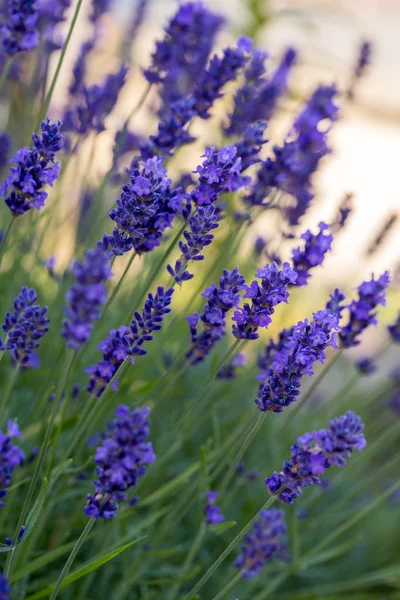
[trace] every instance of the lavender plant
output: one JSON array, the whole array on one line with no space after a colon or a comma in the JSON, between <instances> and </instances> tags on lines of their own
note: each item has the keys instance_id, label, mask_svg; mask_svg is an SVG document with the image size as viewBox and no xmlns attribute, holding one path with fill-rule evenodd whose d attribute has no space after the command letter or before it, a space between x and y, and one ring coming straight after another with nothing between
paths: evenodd
<instances>
[{"instance_id":1,"label":"lavender plant","mask_svg":"<svg viewBox=\"0 0 400 600\"><path fill-rule=\"evenodd\" d=\"M346 103L362 96L361 80L373 60L372 43L363 42L348 85L341 87L333 70L320 83L305 70L306 101L295 72L304 59L288 38L278 57L243 34L234 39L232 24L211 6L198 1L173 3L162 33L152 37L150 0L126 3L126 20L117 27L119 39L109 43L116 2L93 0L82 10L83 0L6 1L0 12L0 161L2 202L0 206L0 312L4 315L0 347L0 599L5 600L55 598L178 599L269 598L276 592L287 598L319 598L361 590L360 599L397 597L397 540L393 534L399 477L398 458L399 377L395 370L400 339L400 316L396 286L384 264L378 276L368 275L382 258L379 250L398 225L397 213L389 213L365 248L356 278L344 268L330 270L339 243L360 212L349 193L331 208L322 202L317 176L336 149L330 131L347 118ZM253 18L252 35L269 22L257 0L249 5ZM137 51L143 38L152 50L147 60ZM282 114L290 123L280 137ZM258 473L270 474L262 485Z\"/></svg>"}]
</instances>

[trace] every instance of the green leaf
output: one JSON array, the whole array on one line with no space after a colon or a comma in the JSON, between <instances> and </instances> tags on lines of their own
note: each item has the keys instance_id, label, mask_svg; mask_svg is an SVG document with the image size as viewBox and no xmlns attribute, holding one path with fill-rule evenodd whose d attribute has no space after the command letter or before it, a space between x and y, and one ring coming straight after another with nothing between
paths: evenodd
<instances>
[{"instance_id":1,"label":"green leaf","mask_svg":"<svg viewBox=\"0 0 400 600\"><path fill-rule=\"evenodd\" d=\"M304 563L304 568L317 565L334 559L348 552L360 542L361 536L357 537L359 538L349 540L328 550L324 552L321 552Z\"/></svg>"},{"instance_id":2,"label":"green leaf","mask_svg":"<svg viewBox=\"0 0 400 600\"><path fill-rule=\"evenodd\" d=\"M237 525L237 522L233 521L226 521L221 523L213 525L209 525L208 527L209 531L210 531L218 535L220 535L229 529Z\"/></svg>"},{"instance_id":3,"label":"green leaf","mask_svg":"<svg viewBox=\"0 0 400 600\"><path fill-rule=\"evenodd\" d=\"M57 480L60 475L70 466L74 459L70 458L58 465L53 468L51 472L51 483L54 484Z\"/></svg>"},{"instance_id":4,"label":"green leaf","mask_svg":"<svg viewBox=\"0 0 400 600\"><path fill-rule=\"evenodd\" d=\"M142 536L142 537L132 541L90 562L86 565L75 571L66 577L62 584L61 589L63 589L67 586L101 566L105 564L126 550L145 538L146 536ZM56 584L54 583L28 597L26 600L38 600L47 596L50 595Z\"/></svg>"},{"instance_id":5,"label":"green leaf","mask_svg":"<svg viewBox=\"0 0 400 600\"><path fill-rule=\"evenodd\" d=\"M6 545L2 544L0 546L0 553L8 552L12 550L12 548Z\"/></svg>"},{"instance_id":6,"label":"green leaf","mask_svg":"<svg viewBox=\"0 0 400 600\"><path fill-rule=\"evenodd\" d=\"M38 497L32 509L28 515L26 525L24 536L21 541L25 540L31 532L35 524L42 509L46 495L47 490L48 486L48 482L47 478L44 478L40 489Z\"/></svg>"}]
</instances>

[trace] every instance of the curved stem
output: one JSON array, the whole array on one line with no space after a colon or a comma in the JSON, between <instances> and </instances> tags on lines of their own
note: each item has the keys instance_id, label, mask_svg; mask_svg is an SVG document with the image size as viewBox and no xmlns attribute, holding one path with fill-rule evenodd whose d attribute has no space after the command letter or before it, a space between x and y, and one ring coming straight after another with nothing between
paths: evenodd
<instances>
[{"instance_id":1,"label":"curved stem","mask_svg":"<svg viewBox=\"0 0 400 600\"><path fill-rule=\"evenodd\" d=\"M221 591L212 599L214 600L221 600L236 584L240 579L242 575L242 571L238 571L235 576L231 578Z\"/></svg>"},{"instance_id":2,"label":"curved stem","mask_svg":"<svg viewBox=\"0 0 400 600\"><path fill-rule=\"evenodd\" d=\"M2 396L0 407L0 427L2 423L6 412L8 400L9 400L20 371L20 365L21 364L17 363L11 376L9 379L7 388L5 392Z\"/></svg>"},{"instance_id":3,"label":"curved stem","mask_svg":"<svg viewBox=\"0 0 400 600\"><path fill-rule=\"evenodd\" d=\"M71 552L71 553L66 562L56 583L55 587L50 596L50 600L55 600L62 586L64 580L68 574L73 562L81 547L85 541L89 534L92 528L96 521L92 516L87 523L82 533Z\"/></svg>"},{"instance_id":4,"label":"curved stem","mask_svg":"<svg viewBox=\"0 0 400 600\"><path fill-rule=\"evenodd\" d=\"M131 256L120 279L117 284L114 288L112 293L109 298L104 308L100 319L98 322L104 317L109 307L117 295L126 277L133 262L137 255L137 251L134 251Z\"/></svg>"},{"instance_id":5,"label":"curved stem","mask_svg":"<svg viewBox=\"0 0 400 600\"><path fill-rule=\"evenodd\" d=\"M199 529L197 534L190 548L185 561L182 567L181 576L182 578L186 574L196 556L205 536L207 530L206 526L204 522L202 522ZM175 600L178 594L181 587L181 582L174 585L169 594L166 598L166 600Z\"/></svg>"},{"instance_id":6,"label":"curved stem","mask_svg":"<svg viewBox=\"0 0 400 600\"><path fill-rule=\"evenodd\" d=\"M262 510L266 510L273 504L277 497L273 496L268 499L268 500L262 507L233 540L211 566L203 576L183 599L184 600L192 600L196 593L201 589L227 557L240 542L243 538L250 530L253 525L257 520L259 516L259 512Z\"/></svg>"},{"instance_id":7,"label":"curved stem","mask_svg":"<svg viewBox=\"0 0 400 600\"><path fill-rule=\"evenodd\" d=\"M6 228L2 241L1 239L0 248L0 265L1 267L3 257L5 253L7 243L7 239L11 230L13 224L15 219L12 216Z\"/></svg>"},{"instance_id":8,"label":"curved stem","mask_svg":"<svg viewBox=\"0 0 400 600\"><path fill-rule=\"evenodd\" d=\"M4 66L3 70L0 77L0 90L5 81L9 72L13 59L12 57L9 57L6 62Z\"/></svg>"},{"instance_id":9,"label":"curved stem","mask_svg":"<svg viewBox=\"0 0 400 600\"><path fill-rule=\"evenodd\" d=\"M78 18L81 7L83 0L78 0L74 13L67 36L63 45L57 66L48 92L46 96L43 104L40 110L38 122L37 129L39 128L41 122L46 115L48 108L50 104L55 87L63 64L65 56L76 22Z\"/></svg>"},{"instance_id":10,"label":"curved stem","mask_svg":"<svg viewBox=\"0 0 400 600\"><path fill-rule=\"evenodd\" d=\"M70 370L74 361L75 355L71 350L69 359L58 384L56 395L51 404L51 410L48 423L38 456L35 462L35 469L25 499L17 525L12 539L17 540L19 531L25 523L26 518L35 489L38 482L41 470L46 458L51 435L54 425L59 401L63 394ZM5 572L8 578L11 570L14 552L10 552L7 557Z\"/></svg>"}]
</instances>

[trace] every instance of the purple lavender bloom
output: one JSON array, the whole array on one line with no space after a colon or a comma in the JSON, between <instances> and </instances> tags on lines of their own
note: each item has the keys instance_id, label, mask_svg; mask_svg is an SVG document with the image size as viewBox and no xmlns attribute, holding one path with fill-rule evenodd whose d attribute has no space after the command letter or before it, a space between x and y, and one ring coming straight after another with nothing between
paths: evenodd
<instances>
[{"instance_id":1,"label":"purple lavender bloom","mask_svg":"<svg viewBox=\"0 0 400 600\"><path fill-rule=\"evenodd\" d=\"M264 123L258 122L253 124L249 124L245 129L240 140L234 144L237 150L237 155L241 160L243 170L245 170L252 165L260 161L259 154L264 144L268 142L268 140L264 138L264 132L268 126Z\"/></svg>"},{"instance_id":2,"label":"purple lavender bloom","mask_svg":"<svg viewBox=\"0 0 400 600\"><path fill-rule=\"evenodd\" d=\"M391 337L392 341L396 343L400 343L400 311L399 311L397 319L393 324L388 326L388 330Z\"/></svg>"},{"instance_id":3,"label":"purple lavender bloom","mask_svg":"<svg viewBox=\"0 0 400 600\"><path fill-rule=\"evenodd\" d=\"M282 209L290 225L297 225L300 219L306 211L313 197L311 178L316 170L321 159L330 152L327 142L327 137L330 127L320 127L321 122L328 122L332 123L338 119L338 109L333 101L337 93L335 86L319 86L312 95L305 107L295 120L292 128L283 146L274 146L273 151L273 157L269 157L262 162L257 174L256 180L245 200L250 205L272 205L274 198L272 191L280 191L294 198L294 202L282 207Z\"/></svg>"},{"instance_id":4,"label":"purple lavender bloom","mask_svg":"<svg viewBox=\"0 0 400 600\"><path fill-rule=\"evenodd\" d=\"M0 571L0 600L10 600L11 587L10 586L8 579L4 575L2 571Z\"/></svg>"},{"instance_id":5,"label":"purple lavender bloom","mask_svg":"<svg viewBox=\"0 0 400 600\"><path fill-rule=\"evenodd\" d=\"M9 134L5 132L1 132L0 135L0 170L1 172L6 165L8 160L9 154L11 147L11 138Z\"/></svg>"},{"instance_id":6,"label":"purple lavender bloom","mask_svg":"<svg viewBox=\"0 0 400 600\"><path fill-rule=\"evenodd\" d=\"M246 367L246 355L243 353L239 353L231 362L221 367L217 374L217 379L222 379L231 380L236 378L238 368Z\"/></svg>"},{"instance_id":7,"label":"purple lavender bloom","mask_svg":"<svg viewBox=\"0 0 400 600\"><path fill-rule=\"evenodd\" d=\"M359 373L363 375L368 375L372 374L377 371L378 367L377 366L371 358L365 357L364 357L355 362L355 366Z\"/></svg>"},{"instance_id":8,"label":"purple lavender bloom","mask_svg":"<svg viewBox=\"0 0 400 600\"><path fill-rule=\"evenodd\" d=\"M11 477L15 468L23 463L25 456L21 449L17 446L12 444L11 440L14 438L21 438L22 436L17 423L9 419L8 424L7 435L0 431L0 500L0 509L6 505L2 500L7 495L7 489L11 482Z\"/></svg>"},{"instance_id":9,"label":"purple lavender bloom","mask_svg":"<svg viewBox=\"0 0 400 600\"><path fill-rule=\"evenodd\" d=\"M14 301L14 309L13 313L8 312L5 317L5 321L2 327L7 335L4 346L0 338L0 348L10 351L14 360L18 365L28 367L34 350L39 347L38 341L49 331L48 326L49 320L46 315L48 309L35 304L37 297L35 290L24 286L19 295Z\"/></svg>"},{"instance_id":10,"label":"purple lavender bloom","mask_svg":"<svg viewBox=\"0 0 400 600\"><path fill-rule=\"evenodd\" d=\"M235 307L237 308L241 300L241 296L240 292L245 288L245 279L239 272L238 267L234 267L233 271L224 270L218 286L213 284L202 293L202 297L208 299L201 316L197 313L187 318L190 328L192 346L186 357L192 365L202 362L211 351L215 345L225 336L226 332L225 326L227 313ZM200 319L203 324L202 332L198 335L198 325Z\"/></svg>"},{"instance_id":11,"label":"purple lavender bloom","mask_svg":"<svg viewBox=\"0 0 400 600\"><path fill-rule=\"evenodd\" d=\"M89 340L93 327L92 323L100 319L100 310L107 298L106 281L111 277L110 254L98 247L87 250L83 261L75 263L73 269L75 281L66 295L67 306L65 308L66 319L64 319L61 334L69 347L77 351L81 345Z\"/></svg>"},{"instance_id":12,"label":"purple lavender bloom","mask_svg":"<svg viewBox=\"0 0 400 600\"><path fill-rule=\"evenodd\" d=\"M288 77L296 59L296 51L292 48L288 48L277 68L269 80L264 77L265 73L264 63L267 54L255 48L252 58L244 72L245 83L236 93L234 99L234 109L230 116L230 124L224 130L227 135L241 134L247 125L260 120L270 120L277 107L279 99L285 92L287 88Z\"/></svg>"},{"instance_id":13,"label":"purple lavender bloom","mask_svg":"<svg viewBox=\"0 0 400 600\"><path fill-rule=\"evenodd\" d=\"M71 5L71 0L41 0L40 5L39 24L40 28L43 32L46 46L46 50L50 53L61 48L63 44L63 40L57 31L57 25L66 20L68 10Z\"/></svg>"},{"instance_id":14,"label":"purple lavender bloom","mask_svg":"<svg viewBox=\"0 0 400 600\"><path fill-rule=\"evenodd\" d=\"M186 229L183 233L186 242L180 241L179 246L182 253L173 266L167 264L167 270L174 279L176 283L180 284L184 281L192 279L193 275L187 269L188 262L204 260L204 255L201 253L204 248L212 243L214 236L211 232L219 226L218 222L220 218L218 211L214 205L198 206L197 211L189 220L189 230Z\"/></svg>"},{"instance_id":15,"label":"purple lavender bloom","mask_svg":"<svg viewBox=\"0 0 400 600\"><path fill-rule=\"evenodd\" d=\"M58 162L54 162L55 155L62 147L62 137L60 133L61 121L51 124L50 118L41 122L41 135L32 134L34 148L24 147L19 150L9 162L16 163L10 170L0 189L0 193L5 197L5 201L14 217L24 214L33 207L39 210L44 204L48 194L42 189L46 185L52 186L58 177L60 166Z\"/></svg>"},{"instance_id":16,"label":"purple lavender bloom","mask_svg":"<svg viewBox=\"0 0 400 600\"><path fill-rule=\"evenodd\" d=\"M300 237L305 241L304 248L299 247L292 250L292 260L294 269L298 276L295 285L300 286L305 286L310 276L310 270L315 267L323 263L327 251L331 249L331 245L333 241L333 235L329 233L323 233L330 227L322 221L319 225L319 234L313 234L309 229Z\"/></svg>"},{"instance_id":17,"label":"purple lavender bloom","mask_svg":"<svg viewBox=\"0 0 400 600\"><path fill-rule=\"evenodd\" d=\"M144 75L150 84L161 84L160 95L163 101L162 113L174 101L183 96L190 95L192 90L205 68L216 35L224 20L219 16L206 9L201 2L188 2L181 5L165 29L165 36L163 40L157 42L155 50L152 55L152 62L149 68L144 71Z\"/></svg>"},{"instance_id":18,"label":"purple lavender bloom","mask_svg":"<svg viewBox=\"0 0 400 600\"><path fill-rule=\"evenodd\" d=\"M140 477L144 475L147 469L145 465L153 463L156 459L151 442L147 442L150 432L150 422L148 418L150 411L146 406L132 411L126 406L122 405L117 408L114 420L109 423L107 432L103 434L101 444L97 447L94 459L96 464L96 473L98 480L94 482L95 486L95 493L87 495L87 503L85 507L86 514L96 519L100 518L109 519L114 518L120 502L126 501L126 492L132 487L136 486Z\"/></svg>"},{"instance_id":19,"label":"purple lavender bloom","mask_svg":"<svg viewBox=\"0 0 400 600\"><path fill-rule=\"evenodd\" d=\"M367 256L373 255L379 248L393 227L396 223L398 219L398 214L394 213L389 215L370 244L366 251Z\"/></svg>"},{"instance_id":20,"label":"purple lavender bloom","mask_svg":"<svg viewBox=\"0 0 400 600\"><path fill-rule=\"evenodd\" d=\"M336 314L340 318L343 311L346 307L346 305L342 304L346 297L337 287L331 295L330 293L330 300L327 302L326 307L332 314Z\"/></svg>"},{"instance_id":21,"label":"purple lavender bloom","mask_svg":"<svg viewBox=\"0 0 400 600\"><path fill-rule=\"evenodd\" d=\"M225 519L221 511L220 507L216 506L215 504L218 494L214 491L209 491L206 495L207 500L207 504L204 511L205 521L207 525L215 525L220 523L224 521Z\"/></svg>"},{"instance_id":22,"label":"purple lavender bloom","mask_svg":"<svg viewBox=\"0 0 400 600\"><path fill-rule=\"evenodd\" d=\"M234 562L234 566L242 571L243 578L252 578L257 576L262 567L270 560L275 557L283 557L286 553L286 541L283 537L287 532L284 520L284 511L272 508L266 511L262 510L259 514L261 520L255 523L251 533L245 536L244 543L241 547L241 553Z\"/></svg>"},{"instance_id":23,"label":"purple lavender bloom","mask_svg":"<svg viewBox=\"0 0 400 600\"><path fill-rule=\"evenodd\" d=\"M354 450L362 451L366 445L366 441L362 431L364 427L359 417L349 410L345 415L331 421L328 429L323 429L316 432L307 433L297 439L297 443L291 449L291 458L283 463L283 468L280 473L274 472L272 476L265 480L269 493L276 495L281 502L290 504L302 494L302 488L321 483L321 477L327 469L333 465L344 467Z\"/></svg>"},{"instance_id":24,"label":"purple lavender bloom","mask_svg":"<svg viewBox=\"0 0 400 600\"><path fill-rule=\"evenodd\" d=\"M104 13L108 12L110 8L111 0L92 0L92 10L90 15L90 19L93 23L97 24L96 23L101 17Z\"/></svg>"},{"instance_id":25,"label":"purple lavender bloom","mask_svg":"<svg viewBox=\"0 0 400 600\"><path fill-rule=\"evenodd\" d=\"M261 280L261 284L254 280L251 285L246 287L246 292L244 298L251 298L251 305L246 303L234 313L233 321L237 322L233 326L232 331L234 336L240 339L244 339L253 340L259 337L257 332L259 327L263 327L267 328L271 322L271 316L274 312L276 306L282 302L287 302L290 294L287 290L287 286L296 281L297 275L290 266L289 263L284 263L281 271L276 263L272 263L270 267L267 263L263 269L258 269L255 276Z\"/></svg>"},{"instance_id":26,"label":"purple lavender bloom","mask_svg":"<svg viewBox=\"0 0 400 600\"><path fill-rule=\"evenodd\" d=\"M125 65L122 65L117 73L108 75L102 84L94 84L88 87L83 86L81 92L81 98L76 107L66 110L64 116L64 126L66 131L73 131L82 135L87 135L90 131L101 132L105 129L105 119L113 109L117 101L121 89L125 82L128 69Z\"/></svg>"},{"instance_id":27,"label":"purple lavender bloom","mask_svg":"<svg viewBox=\"0 0 400 600\"><path fill-rule=\"evenodd\" d=\"M82 92L84 88L84 82L86 71L87 56L92 50L94 46L95 42L95 38L85 41L82 45L78 56L73 67L72 72L73 76L72 81L69 88L69 92L71 96L76 96Z\"/></svg>"},{"instance_id":28,"label":"purple lavender bloom","mask_svg":"<svg viewBox=\"0 0 400 600\"><path fill-rule=\"evenodd\" d=\"M37 22L39 14L37 0L31 0L28 2L25 0L7 0L7 4L6 15L1 28L1 36L3 49L10 57L23 51L31 50L37 46L39 42L39 33L37 27Z\"/></svg>"},{"instance_id":29,"label":"purple lavender bloom","mask_svg":"<svg viewBox=\"0 0 400 600\"><path fill-rule=\"evenodd\" d=\"M313 314L313 320L309 323L308 319L301 321L289 331L284 331L277 345L273 346L267 346L267 355L262 365L262 372L258 377L261 382L255 403L261 411L283 412L284 408L296 401L300 392L301 380L304 375L313 375L313 365L317 360L323 364L326 357L325 351L328 346L337 348L335 331L339 328L337 315L333 315L329 310L323 310Z\"/></svg>"},{"instance_id":30,"label":"purple lavender bloom","mask_svg":"<svg viewBox=\"0 0 400 600\"><path fill-rule=\"evenodd\" d=\"M171 190L171 181L167 176L167 172L160 159L154 157L139 164L140 168L134 165L130 173L130 182L122 186L121 195L116 204L109 214L110 218L115 222L116 226L111 237L105 233L102 242L103 247L116 255L121 255L133 249L140 254L150 252L160 245L161 238L165 230L172 226L174 218L181 203L180 189Z\"/></svg>"},{"instance_id":31,"label":"purple lavender bloom","mask_svg":"<svg viewBox=\"0 0 400 600\"><path fill-rule=\"evenodd\" d=\"M361 284L358 288L358 299L351 302L347 307L349 311L349 321L341 330L339 334L341 345L345 348L353 347L360 343L359 337L364 330L370 325L376 325L377 321L376 317L377 313L373 311L378 305L385 306L387 289L390 279L388 270L375 280L373 275L372 279Z\"/></svg>"},{"instance_id":32,"label":"purple lavender bloom","mask_svg":"<svg viewBox=\"0 0 400 600\"><path fill-rule=\"evenodd\" d=\"M171 311L169 307L174 290L171 288L165 291L163 287L159 286L155 295L149 293L142 312L135 312L135 317L132 321L130 328L123 326L116 330L111 330L108 337L100 343L98 348L103 355L103 359L95 365L89 367L86 371L91 375L87 390L99 398L127 357L134 363L134 357L146 355L147 351L142 346L153 339L153 332L161 330L164 316Z\"/></svg>"},{"instance_id":33,"label":"purple lavender bloom","mask_svg":"<svg viewBox=\"0 0 400 600\"><path fill-rule=\"evenodd\" d=\"M359 53L352 77L350 85L347 91L347 97L351 100L355 99L354 98L355 87L359 79L360 79L364 76L367 69L371 62L372 47L372 43L368 41L363 41L360 47Z\"/></svg>"},{"instance_id":34,"label":"purple lavender bloom","mask_svg":"<svg viewBox=\"0 0 400 600\"><path fill-rule=\"evenodd\" d=\"M193 172L198 174L199 178L198 184L191 194L191 199L196 206L210 204L216 201L221 193L236 191L249 183L250 178L242 176L242 172L245 168L240 157L238 157L238 150L236 146L226 146L219 150L214 147L207 148L204 154L205 159L201 165Z\"/></svg>"},{"instance_id":35,"label":"purple lavender bloom","mask_svg":"<svg viewBox=\"0 0 400 600\"><path fill-rule=\"evenodd\" d=\"M222 90L225 84L235 79L241 69L246 64L250 43L246 38L240 38L235 49L229 48L225 49L222 57L214 56L209 65L200 77L196 78L196 84L190 96L177 98L168 108L159 123L157 135L150 136L150 141L141 145L143 159L158 153L170 156L177 147L195 141L188 131L188 126L195 116L205 119L209 118L209 112L214 102L223 95Z\"/></svg>"}]
</instances>

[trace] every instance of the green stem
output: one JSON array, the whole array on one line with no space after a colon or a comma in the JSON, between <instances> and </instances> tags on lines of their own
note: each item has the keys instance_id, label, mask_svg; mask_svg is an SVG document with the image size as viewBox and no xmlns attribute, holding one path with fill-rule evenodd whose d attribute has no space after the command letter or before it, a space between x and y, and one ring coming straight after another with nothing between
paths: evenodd
<instances>
[{"instance_id":1,"label":"green stem","mask_svg":"<svg viewBox=\"0 0 400 600\"><path fill-rule=\"evenodd\" d=\"M176 424L173 429L173 434L175 435L177 431L186 420L189 415L193 409L197 404L204 394L215 377L222 367L229 359L232 355L238 348L239 344L244 341L238 338L232 345L228 351L223 358L213 370L208 378L195 397L189 404L187 408L185 409L183 414Z\"/></svg>"},{"instance_id":2,"label":"green stem","mask_svg":"<svg viewBox=\"0 0 400 600\"><path fill-rule=\"evenodd\" d=\"M18 362L15 367L11 376L8 381L8 385L6 390L2 397L0 404L0 427L3 422L6 412L7 408L7 404L9 400L13 390L20 371L20 366Z\"/></svg>"},{"instance_id":3,"label":"green stem","mask_svg":"<svg viewBox=\"0 0 400 600\"><path fill-rule=\"evenodd\" d=\"M184 598L183 600L191 600L195 595L205 584L227 557L241 541L243 538L250 530L259 517L259 512L262 510L267 510L275 501L276 497L272 496L246 525L227 547L207 571Z\"/></svg>"},{"instance_id":4,"label":"green stem","mask_svg":"<svg viewBox=\"0 0 400 600\"><path fill-rule=\"evenodd\" d=\"M18 522L12 539L16 541L20 528L24 525L35 489L39 479L41 470L46 458L49 444L55 421L58 405L64 391L68 376L74 360L75 354L71 351L67 361L67 365L63 372L58 385L55 398L52 401L50 414L48 423L38 456L35 462L35 468L24 502ZM7 557L5 569L6 576L9 577L11 569L14 552L10 552Z\"/></svg>"},{"instance_id":5,"label":"green stem","mask_svg":"<svg viewBox=\"0 0 400 600\"><path fill-rule=\"evenodd\" d=\"M0 78L0 89L1 89L6 79L10 69L13 59L12 57L8 58L5 64L2 72Z\"/></svg>"},{"instance_id":6,"label":"green stem","mask_svg":"<svg viewBox=\"0 0 400 600\"><path fill-rule=\"evenodd\" d=\"M7 239L11 230L13 224L15 219L12 216L6 228L2 241L1 239L0 248L0 265L1 267L3 256L4 256L7 244Z\"/></svg>"},{"instance_id":7,"label":"green stem","mask_svg":"<svg viewBox=\"0 0 400 600\"><path fill-rule=\"evenodd\" d=\"M283 572L278 575L271 581L269 585L260 592L253 600L264 600L269 597L271 593L277 589L280 585L290 577L291 572Z\"/></svg>"},{"instance_id":8,"label":"green stem","mask_svg":"<svg viewBox=\"0 0 400 600\"><path fill-rule=\"evenodd\" d=\"M331 409L328 413L328 419L332 418L335 412L341 412L341 408L342 404L341 400L345 399L348 393L352 391L359 381L360 377L360 373L355 373L338 391L333 397L329 399L329 405Z\"/></svg>"},{"instance_id":9,"label":"green stem","mask_svg":"<svg viewBox=\"0 0 400 600\"><path fill-rule=\"evenodd\" d=\"M200 526L197 534L190 548L186 559L183 565L181 573L182 577L184 576L190 567L202 543L206 533L207 529L205 524L203 520ZM181 587L181 583L178 583L173 586L169 595L167 596L166 600L175 600L178 594Z\"/></svg>"},{"instance_id":10,"label":"green stem","mask_svg":"<svg viewBox=\"0 0 400 600\"><path fill-rule=\"evenodd\" d=\"M237 464L241 459L245 453L247 449L259 430L263 422L266 412L261 412L256 422L247 435L244 439L238 451L235 456L231 462L227 472L222 482L220 491L221 497L224 497L226 489L227 489L232 476L236 470Z\"/></svg>"},{"instance_id":11,"label":"green stem","mask_svg":"<svg viewBox=\"0 0 400 600\"><path fill-rule=\"evenodd\" d=\"M46 96L45 100L40 110L37 128L38 130L41 122L46 115L48 108L50 104L57 81L64 61L65 56L75 25L77 21L83 0L78 0L74 13L67 36L60 54L59 60L48 92Z\"/></svg>"},{"instance_id":12,"label":"green stem","mask_svg":"<svg viewBox=\"0 0 400 600\"><path fill-rule=\"evenodd\" d=\"M242 576L242 571L238 571L235 576L231 578L221 591L212 599L214 600L221 600L238 582Z\"/></svg>"},{"instance_id":13,"label":"green stem","mask_svg":"<svg viewBox=\"0 0 400 600\"><path fill-rule=\"evenodd\" d=\"M81 547L85 541L89 534L96 521L92 516L87 523L82 533L71 552L71 553L66 562L56 583L55 587L50 596L50 600L54 600L58 595L61 588L64 580L68 574L73 562Z\"/></svg>"},{"instance_id":14,"label":"green stem","mask_svg":"<svg viewBox=\"0 0 400 600\"><path fill-rule=\"evenodd\" d=\"M137 251L134 251L131 256L120 279L117 284L114 288L105 306L101 316L101 320L104 317L108 309L117 295L128 273L133 262L137 255Z\"/></svg>"}]
</instances>

